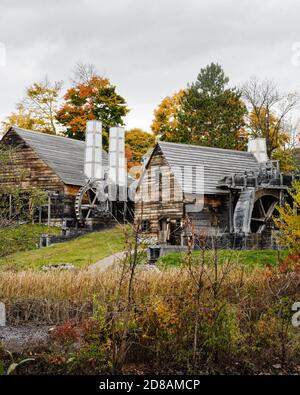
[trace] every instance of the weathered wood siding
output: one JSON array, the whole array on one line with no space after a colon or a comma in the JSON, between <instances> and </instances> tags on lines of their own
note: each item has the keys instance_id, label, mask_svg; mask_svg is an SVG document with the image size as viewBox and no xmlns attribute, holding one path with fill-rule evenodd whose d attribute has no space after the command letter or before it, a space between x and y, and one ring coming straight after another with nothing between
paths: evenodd
<instances>
[{"instance_id":1,"label":"weathered wood siding","mask_svg":"<svg viewBox=\"0 0 300 395\"><path fill-rule=\"evenodd\" d=\"M196 232L216 233L230 232L231 224L231 204L229 195L213 195L197 196L197 203L201 205L194 212L196 195L183 195L180 185L177 182L167 161L160 148L156 147L144 173L137 191L135 207L135 221L149 221L149 229L146 233L151 237L158 239L161 229L160 219L166 219L173 220L178 219L182 221L187 217L190 219ZM166 187L170 184L170 188ZM159 174L161 174L161 181Z\"/></svg>"},{"instance_id":2,"label":"weathered wood siding","mask_svg":"<svg viewBox=\"0 0 300 395\"><path fill-rule=\"evenodd\" d=\"M204 232L208 234L214 234L219 233L230 232L230 199L229 195L204 195L203 209L197 212L186 212L196 230L198 233Z\"/></svg>"},{"instance_id":3,"label":"weathered wood siding","mask_svg":"<svg viewBox=\"0 0 300 395\"><path fill-rule=\"evenodd\" d=\"M169 166L160 149L156 148L149 163L137 190L135 206L135 221L139 221L148 220L150 226L147 235L151 237L157 238L159 233L159 221L164 218L175 219L181 219L183 216L183 197L181 189L173 175Z\"/></svg>"},{"instance_id":4,"label":"weathered wood siding","mask_svg":"<svg viewBox=\"0 0 300 395\"><path fill-rule=\"evenodd\" d=\"M0 169L0 182L3 189L19 187L22 191L27 192L35 188L45 191L55 192L56 196L51 198L51 223L61 225L63 218L75 218L74 203L75 196L80 187L69 185L65 185L61 179L57 175L37 154L32 148L28 146L20 136L12 130L2 139L0 144L6 145L11 148L9 161L1 164ZM47 207L43 207L42 214L42 221L45 222L48 216Z\"/></svg>"},{"instance_id":5,"label":"weathered wood siding","mask_svg":"<svg viewBox=\"0 0 300 395\"><path fill-rule=\"evenodd\" d=\"M52 191L64 192L64 184L61 180L47 164L41 160L35 152L15 133L11 132L1 140L1 144L4 144L13 148L11 155L11 166L7 164L0 166L0 175L1 185L4 187L15 187L17 182L20 188L25 191L29 190L35 187L43 190Z\"/></svg>"},{"instance_id":6,"label":"weathered wood siding","mask_svg":"<svg viewBox=\"0 0 300 395\"><path fill-rule=\"evenodd\" d=\"M81 187L80 186L72 185L65 185L64 187L64 191L65 195L71 198L75 198L78 192Z\"/></svg>"}]
</instances>

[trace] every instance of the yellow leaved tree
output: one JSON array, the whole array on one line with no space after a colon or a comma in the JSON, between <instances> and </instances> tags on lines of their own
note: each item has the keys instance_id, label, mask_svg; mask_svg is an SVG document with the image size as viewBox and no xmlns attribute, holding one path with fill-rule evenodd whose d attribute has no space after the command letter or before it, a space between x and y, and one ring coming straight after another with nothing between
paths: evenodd
<instances>
[{"instance_id":1,"label":"yellow leaved tree","mask_svg":"<svg viewBox=\"0 0 300 395\"><path fill-rule=\"evenodd\" d=\"M165 97L154 111L154 118L152 122L151 128L154 135L159 137L160 140L165 141L176 141L176 132L178 124L176 117L177 111L181 104L180 101L185 91L181 90L170 96Z\"/></svg>"},{"instance_id":2,"label":"yellow leaved tree","mask_svg":"<svg viewBox=\"0 0 300 395\"><path fill-rule=\"evenodd\" d=\"M280 232L279 240L280 244L288 248L292 251L296 253L300 253L300 181L298 181L293 183L293 190L290 190L289 193L292 199L292 203L286 203L283 207L278 207L279 217L275 218L274 221Z\"/></svg>"},{"instance_id":3,"label":"yellow leaved tree","mask_svg":"<svg viewBox=\"0 0 300 395\"><path fill-rule=\"evenodd\" d=\"M50 82L46 76L42 81L33 83L32 85L26 88L26 93L25 98L16 105L16 111L12 112L3 123L4 130L7 130L11 126L15 126L40 132L51 134L57 134L57 123L55 118L58 105L59 97L62 87L62 81Z\"/></svg>"},{"instance_id":4,"label":"yellow leaved tree","mask_svg":"<svg viewBox=\"0 0 300 395\"><path fill-rule=\"evenodd\" d=\"M250 135L255 138L260 137L266 138L268 151L271 159L279 161L281 171L286 174L293 173L296 169L294 152L291 146L291 138L289 133L285 131L285 124L277 117L272 113L261 107L259 114L254 109L249 115L249 126L251 131Z\"/></svg>"}]
</instances>

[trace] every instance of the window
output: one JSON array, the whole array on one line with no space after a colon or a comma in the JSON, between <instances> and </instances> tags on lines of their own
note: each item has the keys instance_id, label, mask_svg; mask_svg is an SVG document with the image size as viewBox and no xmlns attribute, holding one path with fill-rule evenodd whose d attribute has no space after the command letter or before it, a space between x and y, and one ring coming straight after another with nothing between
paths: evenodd
<instances>
[{"instance_id":1,"label":"window","mask_svg":"<svg viewBox=\"0 0 300 395\"><path fill-rule=\"evenodd\" d=\"M141 230L144 232L146 232L150 230L150 221L148 220L143 220L141 226Z\"/></svg>"},{"instance_id":2,"label":"window","mask_svg":"<svg viewBox=\"0 0 300 395\"><path fill-rule=\"evenodd\" d=\"M171 174L170 177L170 200L173 201L174 201L175 197L175 185L174 174Z\"/></svg>"},{"instance_id":3,"label":"window","mask_svg":"<svg viewBox=\"0 0 300 395\"><path fill-rule=\"evenodd\" d=\"M162 199L162 174L163 173L159 172L159 200L161 203Z\"/></svg>"}]
</instances>

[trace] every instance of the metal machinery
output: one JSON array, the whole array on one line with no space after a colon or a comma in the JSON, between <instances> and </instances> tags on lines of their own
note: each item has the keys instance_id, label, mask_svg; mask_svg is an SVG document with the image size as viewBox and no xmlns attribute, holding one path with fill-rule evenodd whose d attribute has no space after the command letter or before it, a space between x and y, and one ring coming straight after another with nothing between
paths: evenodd
<instances>
[{"instance_id":1,"label":"metal machinery","mask_svg":"<svg viewBox=\"0 0 300 395\"><path fill-rule=\"evenodd\" d=\"M124 129L120 127L114 127L110 128L109 139L109 156L102 148L102 126L101 122L93 120L87 122L86 135L86 141L84 171L86 180L85 185L80 188L75 199L75 209L76 217L79 223L86 226L109 221L113 216L114 210L118 204L126 205L127 197L127 178L125 156Z\"/></svg>"},{"instance_id":2,"label":"metal machinery","mask_svg":"<svg viewBox=\"0 0 300 395\"><path fill-rule=\"evenodd\" d=\"M234 202L234 207L232 223L233 229L233 233L240 234L261 233L268 229L272 228L272 218L276 211L277 204L281 204L285 198L287 189L291 187L294 178L292 176L284 175L280 172L278 162L276 161L267 161L260 164L258 171L247 171L242 174L236 174L226 177L219 182L219 187L230 190L231 198Z\"/></svg>"}]
</instances>

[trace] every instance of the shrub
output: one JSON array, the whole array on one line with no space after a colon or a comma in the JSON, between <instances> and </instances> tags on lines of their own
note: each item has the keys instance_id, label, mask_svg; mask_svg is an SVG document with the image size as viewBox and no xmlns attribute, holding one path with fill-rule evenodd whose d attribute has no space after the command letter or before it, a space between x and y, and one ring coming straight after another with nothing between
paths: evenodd
<instances>
[{"instance_id":1,"label":"shrub","mask_svg":"<svg viewBox=\"0 0 300 395\"><path fill-rule=\"evenodd\" d=\"M287 371L294 372L300 363L299 340L300 332L291 325L291 305L299 299L300 273L294 266L282 266L243 271L236 265L228 272L226 278L220 277L218 281L219 289L215 298L212 289L214 267L206 266L200 297L196 292L187 268L171 269L160 272L138 272L135 276L131 310L126 310L126 288L119 290L121 272L117 269L102 274L87 271L52 273L30 272L2 273L0 277L0 299L7 304L8 323L30 323L34 322L59 324L53 334L55 339L60 339L63 351L59 354L54 350L48 352L47 357L43 354L34 366L40 366L41 371L73 373L108 373L114 371L114 356L125 336L127 353L121 372L127 372L131 364L152 373L184 372L189 373L222 372L241 373L274 372L272 365L280 363ZM79 349L70 348L70 343L79 340Z\"/></svg>"},{"instance_id":2,"label":"shrub","mask_svg":"<svg viewBox=\"0 0 300 395\"><path fill-rule=\"evenodd\" d=\"M59 228L53 227L48 227L44 225L30 225L25 224L21 225L16 225L0 229L0 258L16 252L30 250L37 248L39 241L40 237L43 233L52 234L57 234L60 232Z\"/></svg>"},{"instance_id":3,"label":"shrub","mask_svg":"<svg viewBox=\"0 0 300 395\"><path fill-rule=\"evenodd\" d=\"M280 231L279 241L283 246L287 246L294 252L299 254L300 248L300 185L300 181L298 181L293 183L293 190L290 190L289 193L293 203L287 203L282 207L278 207L279 218L275 218L275 222Z\"/></svg>"}]
</instances>

